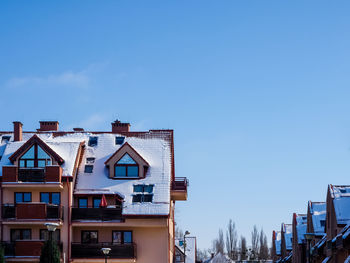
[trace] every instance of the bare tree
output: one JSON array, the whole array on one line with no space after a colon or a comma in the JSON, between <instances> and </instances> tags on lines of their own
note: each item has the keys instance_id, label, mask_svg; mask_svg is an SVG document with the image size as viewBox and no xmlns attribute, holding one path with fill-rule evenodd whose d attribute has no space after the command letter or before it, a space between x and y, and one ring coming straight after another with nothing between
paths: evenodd
<instances>
[{"instance_id":1,"label":"bare tree","mask_svg":"<svg viewBox=\"0 0 350 263\"><path fill-rule=\"evenodd\" d=\"M236 229L235 224L232 219L230 219L227 227L226 234L226 248L228 256L232 259L236 259L237 249L237 233Z\"/></svg>"},{"instance_id":2,"label":"bare tree","mask_svg":"<svg viewBox=\"0 0 350 263\"><path fill-rule=\"evenodd\" d=\"M218 238L213 240L213 251L214 249L215 253L219 253L219 252L223 254L224 253L224 249L225 245L223 231L222 229L219 229L218 236Z\"/></svg>"},{"instance_id":3,"label":"bare tree","mask_svg":"<svg viewBox=\"0 0 350 263\"><path fill-rule=\"evenodd\" d=\"M183 234L184 236L182 229L180 227L176 226L175 231L175 238L182 240L183 238Z\"/></svg>"},{"instance_id":4,"label":"bare tree","mask_svg":"<svg viewBox=\"0 0 350 263\"><path fill-rule=\"evenodd\" d=\"M259 241L260 245L259 252L259 259L264 260L268 259L269 255L269 250L267 242L267 238L263 230L264 229L261 229L260 234Z\"/></svg>"},{"instance_id":5,"label":"bare tree","mask_svg":"<svg viewBox=\"0 0 350 263\"><path fill-rule=\"evenodd\" d=\"M251 237L252 247L251 245L252 253L252 259L255 259L259 252L259 233L257 228L255 224L253 230L251 233Z\"/></svg>"},{"instance_id":6,"label":"bare tree","mask_svg":"<svg viewBox=\"0 0 350 263\"><path fill-rule=\"evenodd\" d=\"M208 252L204 249L205 250L197 249L196 254L197 252L196 258L197 256L197 260L202 261L203 261L208 258Z\"/></svg>"},{"instance_id":7,"label":"bare tree","mask_svg":"<svg viewBox=\"0 0 350 263\"><path fill-rule=\"evenodd\" d=\"M241 236L240 245L240 260L244 260L247 259L247 246L245 237Z\"/></svg>"}]
</instances>

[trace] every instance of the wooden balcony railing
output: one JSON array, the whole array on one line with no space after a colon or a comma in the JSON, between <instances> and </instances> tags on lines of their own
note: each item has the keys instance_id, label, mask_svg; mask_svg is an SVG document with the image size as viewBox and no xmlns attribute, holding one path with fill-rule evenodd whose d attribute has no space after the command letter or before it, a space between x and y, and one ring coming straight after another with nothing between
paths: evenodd
<instances>
[{"instance_id":1,"label":"wooden balcony railing","mask_svg":"<svg viewBox=\"0 0 350 263\"><path fill-rule=\"evenodd\" d=\"M19 168L16 166L3 166L3 179L2 177L3 182L31 182L35 183L50 182L61 182L62 172L62 168L59 166L47 166L44 168Z\"/></svg>"},{"instance_id":2,"label":"wooden balcony railing","mask_svg":"<svg viewBox=\"0 0 350 263\"><path fill-rule=\"evenodd\" d=\"M38 257L41 255L41 251L42 247L43 246L45 241L43 240L18 240L14 242L1 242L1 245L4 249L4 255L7 257ZM63 247L62 242L58 242L57 245L61 252Z\"/></svg>"},{"instance_id":3,"label":"wooden balcony railing","mask_svg":"<svg viewBox=\"0 0 350 263\"><path fill-rule=\"evenodd\" d=\"M72 243L71 248L72 258L105 258L100 248L107 247L112 249L109 254L109 258L115 258L119 259L126 258L124 259L131 258L136 258L136 246L134 243L126 244L103 243L88 244L77 243Z\"/></svg>"},{"instance_id":4,"label":"wooden balcony railing","mask_svg":"<svg viewBox=\"0 0 350 263\"><path fill-rule=\"evenodd\" d=\"M175 179L172 183L172 190L179 191L187 191L188 181L189 180L185 177L175 177Z\"/></svg>"},{"instance_id":5,"label":"wooden balcony railing","mask_svg":"<svg viewBox=\"0 0 350 263\"><path fill-rule=\"evenodd\" d=\"M45 219L54 220L63 220L63 206L57 205L48 205L44 203L19 203L15 204L4 204L2 207L2 219L13 219L17 220L24 219L38 219L47 220Z\"/></svg>"},{"instance_id":6,"label":"wooden balcony railing","mask_svg":"<svg viewBox=\"0 0 350 263\"><path fill-rule=\"evenodd\" d=\"M73 207L72 210L72 220L91 220L106 221L123 220L122 215L122 207L110 208L101 208L103 207L95 208L83 208Z\"/></svg>"}]
</instances>

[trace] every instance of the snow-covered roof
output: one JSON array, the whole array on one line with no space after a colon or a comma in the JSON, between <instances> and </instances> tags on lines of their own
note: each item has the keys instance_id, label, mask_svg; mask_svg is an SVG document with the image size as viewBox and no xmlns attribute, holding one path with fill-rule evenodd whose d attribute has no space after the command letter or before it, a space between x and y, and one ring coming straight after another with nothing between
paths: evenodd
<instances>
[{"instance_id":1,"label":"snow-covered roof","mask_svg":"<svg viewBox=\"0 0 350 263\"><path fill-rule=\"evenodd\" d=\"M186 254L185 252L186 258L186 263L196 263L196 237L186 237ZM184 252L184 244L183 239L176 239L175 241L175 245L179 248L181 252Z\"/></svg>"},{"instance_id":2,"label":"snow-covered roof","mask_svg":"<svg viewBox=\"0 0 350 263\"><path fill-rule=\"evenodd\" d=\"M280 231L276 231L275 234L275 236L276 234L275 239L276 255L281 255L281 233Z\"/></svg>"},{"instance_id":3,"label":"snow-covered roof","mask_svg":"<svg viewBox=\"0 0 350 263\"><path fill-rule=\"evenodd\" d=\"M304 234L306 234L307 230L307 216L303 214L297 214L296 217L296 232L298 239L298 244L300 244L304 242L305 238Z\"/></svg>"},{"instance_id":4,"label":"snow-covered roof","mask_svg":"<svg viewBox=\"0 0 350 263\"><path fill-rule=\"evenodd\" d=\"M324 202L311 202L310 200L309 205L309 207L312 218L312 221L315 234L316 233L324 233L325 231L325 227L324 229L326 218L326 203Z\"/></svg>"},{"instance_id":5,"label":"snow-covered roof","mask_svg":"<svg viewBox=\"0 0 350 263\"><path fill-rule=\"evenodd\" d=\"M219 253L221 252L217 253L214 257L209 259L203 262L206 263L230 263L234 262L227 256L222 254L223 253Z\"/></svg>"},{"instance_id":6,"label":"snow-covered roof","mask_svg":"<svg viewBox=\"0 0 350 263\"><path fill-rule=\"evenodd\" d=\"M350 208L349 210L350 204L350 186L338 186L330 185L330 189L331 197L332 197L336 216L338 225L339 224L345 224L350 223Z\"/></svg>"},{"instance_id":7,"label":"snow-covered roof","mask_svg":"<svg viewBox=\"0 0 350 263\"><path fill-rule=\"evenodd\" d=\"M292 250L292 231L293 229L292 224L286 224L282 223L282 228L284 236L285 243L286 245L286 249L288 250Z\"/></svg>"},{"instance_id":8,"label":"snow-covered roof","mask_svg":"<svg viewBox=\"0 0 350 263\"><path fill-rule=\"evenodd\" d=\"M52 133L35 134L53 150L59 155L63 158L64 162L61 166L63 170L62 176L72 176L76 158L77 156L81 140L77 138L74 140L67 138L54 137ZM15 152L28 140L36 133L24 133L22 141L9 141L2 145L3 151L2 157L0 161L0 176L2 176L2 166L9 166L13 165L9 159L10 156Z\"/></svg>"}]
</instances>

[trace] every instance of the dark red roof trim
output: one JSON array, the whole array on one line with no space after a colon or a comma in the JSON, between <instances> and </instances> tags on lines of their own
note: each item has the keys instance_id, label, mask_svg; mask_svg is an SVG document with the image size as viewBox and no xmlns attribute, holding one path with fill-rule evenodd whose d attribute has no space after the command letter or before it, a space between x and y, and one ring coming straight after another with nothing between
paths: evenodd
<instances>
[{"instance_id":1,"label":"dark red roof trim","mask_svg":"<svg viewBox=\"0 0 350 263\"><path fill-rule=\"evenodd\" d=\"M147 164L147 166L149 166L148 162L134 149L131 145L126 142L127 143L124 143L122 147L121 147L113 154L112 155L112 156L105 161L105 164L107 164L117 153L118 155L118 151L119 153L124 147L129 146L133 152Z\"/></svg>"}]
</instances>

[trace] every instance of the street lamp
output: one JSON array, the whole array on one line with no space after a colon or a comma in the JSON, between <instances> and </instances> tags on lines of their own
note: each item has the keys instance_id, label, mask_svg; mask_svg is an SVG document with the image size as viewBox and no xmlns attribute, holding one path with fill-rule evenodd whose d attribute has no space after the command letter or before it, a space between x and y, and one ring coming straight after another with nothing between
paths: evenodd
<instances>
[{"instance_id":1,"label":"street lamp","mask_svg":"<svg viewBox=\"0 0 350 263\"><path fill-rule=\"evenodd\" d=\"M101 248L101 250L103 253L105 257L105 263L107 263L107 257L109 253L111 250L111 248Z\"/></svg>"},{"instance_id":2,"label":"street lamp","mask_svg":"<svg viewBox=\"0 0 350 263\"><path fill-rule=\"evenodd\" d=\"M190 233L189 231L186 231L184 235L184 263L186 263L186 236L191 234Z\"/></svg>"},{"instance_id":3,"label":"street lamp","mask_svg":"<svg viewBox=\"0 0 350 263\"><path fill-rule=\"evenodd\" d=\"M52 255L53 251L52 246L52 234L56 229L59 225L58 223L45 223L45 225L47 228L49 235L49 262L52 263Z\"/></svg>"}]
</instances>

